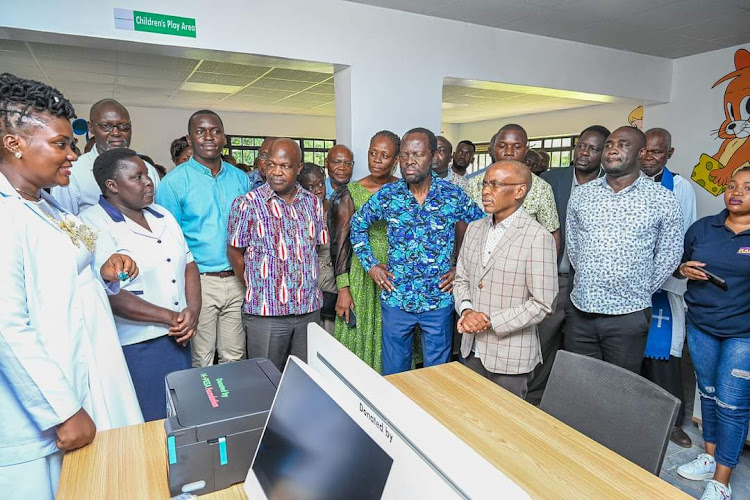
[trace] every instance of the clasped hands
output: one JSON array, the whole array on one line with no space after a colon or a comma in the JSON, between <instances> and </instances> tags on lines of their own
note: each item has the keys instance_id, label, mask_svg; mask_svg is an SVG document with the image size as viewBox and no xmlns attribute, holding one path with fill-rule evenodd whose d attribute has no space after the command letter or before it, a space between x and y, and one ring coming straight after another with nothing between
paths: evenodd
<instances>
[{"instance_id":1,"label":"clasped hands","mask_svg":"<svg viewBox=\"0 0 750 500\"><path fill-rule=\"evenodd\" d=\"M462 334L474 334L484 330L491 329L492 327L490 319L485 313L477 312L471 309L465 309L462 313L457 323L458 332Z\"/></svg>"}]
</instances>

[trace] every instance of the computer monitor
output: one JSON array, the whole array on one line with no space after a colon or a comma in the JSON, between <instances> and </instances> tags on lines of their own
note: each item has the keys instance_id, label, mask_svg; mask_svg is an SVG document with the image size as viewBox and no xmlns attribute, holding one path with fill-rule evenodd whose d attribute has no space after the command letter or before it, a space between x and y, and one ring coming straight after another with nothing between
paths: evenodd
<instances>
[{"instance_id":1,"label":"computer monitor","mask_svg":"<svg viewBox=\"0 0 750 500\"><path fill-rule=\"evenodd\" d=\"M298 500L381 499L392 466L393 460L314 379L297 358L291 357L286 367L247 481L260 488L268 499ZM255 498L252 494L248 489L248 497Z\"/></svg>"}]
</instances>

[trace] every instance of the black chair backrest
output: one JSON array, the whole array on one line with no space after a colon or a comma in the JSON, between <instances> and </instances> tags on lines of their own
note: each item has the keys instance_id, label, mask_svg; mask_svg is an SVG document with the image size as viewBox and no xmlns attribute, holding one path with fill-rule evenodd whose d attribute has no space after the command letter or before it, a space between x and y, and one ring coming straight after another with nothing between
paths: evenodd
<instances>
[{"instance_id":1,"label":"black chair backrest","mask_svg":"<svg viewBox=\"0 0 750 500\"><path fill-rule=\"evenodd\" d=\"M678 399L660 387L637 374L601 360L565 351L558 351L540 406L542 410L654 474L659 474L671 431L674 426L680 403Z\"/></svg>"}]
</instances>

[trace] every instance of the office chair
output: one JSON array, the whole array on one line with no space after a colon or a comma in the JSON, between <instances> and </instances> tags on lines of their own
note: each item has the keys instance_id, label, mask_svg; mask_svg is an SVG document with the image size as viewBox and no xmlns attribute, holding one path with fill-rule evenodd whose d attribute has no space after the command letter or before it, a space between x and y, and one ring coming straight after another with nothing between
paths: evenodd
<instances>
[{"instance_id":1,"label":"office chair","mask_svg":"<svg viewBox=\"0 0 750 500\"><path fill-rule=\"evenodd\" d=\"M680 401L665 390L637 374L601 360L561 350L557 353L540 406L542 410L654 474L659 474L668 443L669 437L677 416Z\"/></svg>"}]
</instances>

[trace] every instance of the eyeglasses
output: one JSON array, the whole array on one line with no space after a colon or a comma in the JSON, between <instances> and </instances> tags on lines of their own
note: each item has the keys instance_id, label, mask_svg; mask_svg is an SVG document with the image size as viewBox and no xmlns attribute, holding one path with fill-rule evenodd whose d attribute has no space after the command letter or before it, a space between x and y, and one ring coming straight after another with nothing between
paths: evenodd
<instances>
[{"instance_id":1,"label":"eyeglasses","mask_svg":"<svg viewBox=\"0 0 750 500\"><path fill-rule=\"evenodd\" d=\"M348 167L352 167L355 163L354 161L350 161L346 160L336 159L337 160L332 160L328 163L330 163L337 166L343 165L342 164L347 166Z\"/></svg>"},{"instance_id":2,"label":"eyeglasses","mask_svg":"<svg viewBox=\"0 0 750 500\"><path fill-rule=\"evenodd\" d=\"M131 122L125 122L114 124L108 123L104 123L92 122L100 128L100 130L106 133L109 133L116 127L119 131L124 132L130 131L132 128Z\"/></svg>"},{"instance_id":3,"label":"eyeglasses","mask_svg":"<svg viewBox=\"0 0 750 500\"><path fill-rule=\"evenodd\" d=\"M524 185L527 183L507 183L495 181L482 181L482 188L489 187L492 189L498 189L502 187L509 186L520 185Z\"/></svg>"}]
</instances>

